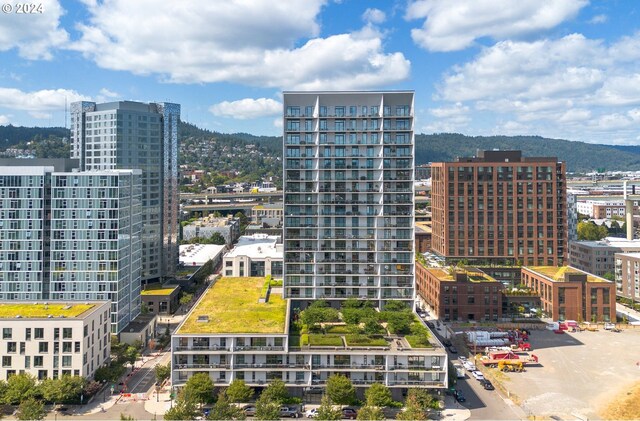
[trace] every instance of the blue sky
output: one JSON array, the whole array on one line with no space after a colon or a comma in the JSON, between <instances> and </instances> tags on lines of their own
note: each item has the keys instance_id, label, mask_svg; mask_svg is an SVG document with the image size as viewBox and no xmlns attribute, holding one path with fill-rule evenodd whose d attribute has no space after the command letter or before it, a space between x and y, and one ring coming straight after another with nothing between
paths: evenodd
<instances>
[{"instance_id":1,"label":"blue sky","mask_svg":"<svg viewBox=\"0 0 640 421\"><path fill-rule=\"evenodd\" d=\"M542 0L203 0L124 0L42 1L42 13L16 14L17 0L3 0L14 9L0 15L0 124L47 126L65 125L65 103L82 99L98 101L127 100L180 102L183 119L201 127L223 132L246 132L259 135L280 135L281 90L352 90L411 89L416 91L416 133L458 132L470 135L537 135L596 143L639 144L640 135L640 3L634 1Z\"/></svg>"}]
</instances>

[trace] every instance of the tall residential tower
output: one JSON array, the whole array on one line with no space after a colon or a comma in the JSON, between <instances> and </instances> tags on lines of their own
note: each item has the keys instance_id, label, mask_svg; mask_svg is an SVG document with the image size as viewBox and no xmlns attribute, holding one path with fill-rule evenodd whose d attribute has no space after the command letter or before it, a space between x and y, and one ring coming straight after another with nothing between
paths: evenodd
<instances>
[{"instance_id":1,"label":"tall residential tower","mask_svg":"<svg viewBox=\"0 0 640 421\"><path fill-rule=\"evenodd\" d=\"M142 278L144 282L174 275L178 261L179 205L178 194L178 142L177 131L180 114L180 105L171 103L144 103L125 101L99 104L91 102L76 102L71 104L71 128L72 158L80 159L81 170L132 169L142 169L142 203L143 227Z\"/></svg>"},{"instance_id":2,"label":"tall residential tower","mask_svg":"<svg viewBox=\"0 0 640 421\"><path fill-rule=\"evenodd\" d=\"M413 91L396 92L284 92L284 249L285 253L284 292L286 298L308 301L316 299L339 300L350 298L367 299L382 304L388 300L412 301L414 296L414 230L413 225L414 197L414 174Z\"/></svg>"}]
</instances>

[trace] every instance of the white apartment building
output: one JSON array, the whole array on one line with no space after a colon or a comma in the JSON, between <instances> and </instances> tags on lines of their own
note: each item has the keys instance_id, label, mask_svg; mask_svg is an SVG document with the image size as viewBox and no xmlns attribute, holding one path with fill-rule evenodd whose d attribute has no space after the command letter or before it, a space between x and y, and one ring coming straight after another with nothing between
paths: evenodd
<instances>
[{"instance_id":1,"label":"white apartment building","mask_svg":"<svg viewBox=\"0 0 640 421\"><path fill-rule=\"evenodd\" d=\"M290 332L291 300L282 298L278 291L272 291L267 302L259 302L264 278L220 278L206 291L172 336L171 342L172 362L172 385L181 388L193 374L203 372L208 374L217 387L227 386L235 379L242 379L250 387L265 387L275 379L283 380L293 396L301 396L308 387L324 387L331 374L342 374L350 378L361 397L365 388L375 383L381 383L389 387L396 399L400 399L409 387L440 389L447 387L447 352L433 339L429 347L413 347L403 335L396 335L386 338L384 344L360 346L349 343L348 334L341 346L300 345L300 337Z\"/></svg>"},{"instance_id":2,"label":"white apartment building","mask_svg":"<svg viewBox=\"0 0 640 421\"><path fill-rule=\"evenodd\" d=\"M19 300L111 301L112 332L117 334L140 313L141 221L141 197L140 170L108 170L85 172L70 172L69 163L46 165L46 160L5 160L0 167L0 301Z\"/></svg>"},{"instance_id":3,"label":"white apartment building","mask_svg":"<svg viewBox=\"0 0 640 421\"><path fill-rule=\"evenodd\" d=\"M414 147L413 116L414 93L410 91L392 92L284 92L284 297L302 300L324 299L340 300L352 297L373 300L382 303L387 300L404 300L410 303L414 298Z\"/></svg>"},{"instance_id":4,"label":"white apartment building","mask_svg":"<svg viewBox=\"0 0 640 421\"><path fill-rule=\"evenodd\" d=\"M634 301L640 301L640 253L637 252L633 253L615 253L615 271L616 295L630 299Z\"/></svg>"},{"instance_id":5,"label":"white apartment building","mask_svg":"<svg viewBox=\"0 0 640 421\"><path fill-rule=\"evenodd\" d=\"M1 364L0 369L0 379L5 380L15 374L28 373L40 380L47 378L57 378L64 375L79 376L91 378L97 368L109 361L111 336L110 327L110 303L105 301L99 302L67 302L53 301L40 303L12 301L0 303L0 321L2 332L0 343Z\"/></svg>"},{"instance_id":6,"label":"white apartment building","mask_svg":"<svg viewBox=\"0 0 640 421\"><path fill-rule=\"evenodd\" d=\"M600 200L584 199L578 199L577 201L576 208L578 213L583 214L596 219L602 219L616 217L625 218L625 205L624 200L611 200L611 198L604 198ZM633 201L634 212L638 212L638 200Z\"/></svg>"},{"instance_id":7,"label":"white apartment building","mask_svg":"<svg viewBox=\"0 0 640 421\"><path fill-rule=\"evenodd\" d=\"M250 236L241 236L235 247L224 255L223 260L223 271L224 276L237 277L249 276L256 277L271 275L274 279L281 279L283 274L283 247L280 236L272 236L265 234L254 234Z\"/></svg>"}]
</instances>

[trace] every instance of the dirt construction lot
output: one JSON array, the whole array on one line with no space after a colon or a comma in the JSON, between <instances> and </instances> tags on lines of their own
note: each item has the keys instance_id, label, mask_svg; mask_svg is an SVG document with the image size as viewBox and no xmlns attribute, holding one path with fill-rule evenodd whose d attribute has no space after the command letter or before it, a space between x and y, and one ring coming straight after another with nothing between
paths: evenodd
<instances>
[{"instance_id":1,"label":"dirt construction lot","mask_svg":"<svg viewBox=\"0 0 640 421\"><path fill-rule=\"evenodd\" d=\"M640 329L632 329L617 333L601 330L594 332L585 331L576 333L555 334L551 331L533 331L530 339L533 349L532 353L539 357L540 365L528 367L525 373L499 373L498 377L505 388L514 394L527 415L559 419L602 419L602 411L615 400L625 396L632 385L640 382Z\"/></svg>"}]
</instances>

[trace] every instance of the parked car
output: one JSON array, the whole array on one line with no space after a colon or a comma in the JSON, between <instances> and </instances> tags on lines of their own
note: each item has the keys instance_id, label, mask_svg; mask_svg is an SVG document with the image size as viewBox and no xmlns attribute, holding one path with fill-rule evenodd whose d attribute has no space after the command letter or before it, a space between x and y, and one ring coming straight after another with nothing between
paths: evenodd
<instances>
[{"instance_id":1,"label":"parked car","mask_svg":"<svg viewBox=\"0 0 640 421\"><path fill-rule=\"evenodd\" d=\"M443 341L442 342L445 347L448 347L452 345L451 341L448 339L443 339Z\"/></svg>"},{"instance_id":2,"label":"parked car","mask_svg":"<svg viewBox=\"0 0 640 421\"><path fill-rule=\"evenodd\" d=\"M480 382L485 390L494 390L495 388L493 385L489 380L485 379Z\"/></svg>"},{"instance_id":3,"label":"parked car","mask_svg":"<svg viewBox=\"0 0 640 421\"><path fill-rule=\"evenodd\" d=\"M453 393L453 395L457 402L462 402L466 401L466 399L460 390L455 390Z\"/></svg>"},{"instance_id":4,"label":"parked car","mask_svg":"<svg viewBox=\"0 0 640 421\"><path fill-rule=\"evenodd\" d=\"M287 407L285 406L281 406L279 412L279 416L282 418L297 418L301 415L300 414L296 408Z\"/></svg>"},{"instance_id":5,"label":"parked car","mask_svg":"<svg viewBox=\"0 0 640 421\"><path fill-rule=\"evenodd\" d=\"M472 371L471 374L476 380L480 381L485 380L483 373L477 370L476 371Z\"/></svg>"},{"instance_id":6,"label":"parked car","mask_svg":"<svg viewBox=\"0 0 640 421\"><path fill-rule=\"evenodd\" d=\"M256 409L255 405L247 405L243 407L243 411L245 415L246 416L255 416L256 414Z\"/></svg>"},{"instance_id":7,"label":"parked car","mask_svg":"<svg viewBox=\"0 0 640 421\"><path fill-rule=\"evenodd\" d=\"M308 418L314 418L317 416L318 412L319 411L315 408L311 409L310 409L305 412L305 417Z\"/></svg>"},{"instance_id":8,"label":"parked car","mask_svg":"<svg viewBox=\"0 0 640 421\"><path fill-rule=\"evenodd\" d=\"M456 354L458 351L456 347L452 345L448 347L449 351L450 352Z\"/></svg>"},{"instance_id":9,"label":"parked car","mask_svg":"<svg viewBox=\"0 0 640 421\"><path fill-rule=\"evenodd\" d=\"M430 322L426 322L427 326L432 329L436 327L435 326L432 322L428 321Z\"/></svg>"},{"instance_id":10,"label":"parked car","mask_svg":"<svg viewBox=\"0 0 640 421\"><path fill-rule=\"evenodd\" d=\"M467 371L472 372L477 370L477 368L474 363L471 362L471 361L467 361L462 364Z\"/></svg>"},{"instance_id":11,"label":"parked car","mask_svg":"<svg viewBox=\"0 0 640 421\"><path fill-rule=\"evenodd\" d=\"M357 412L355 409L351 408L343 408L342 411L342 419L350 419L355 420L357 417Z\"/></svg>"},{"instance_id":12,"label":"parked car","mask_svg":"<svg viewBox=\"0 0 640 421\"><path fill-rule=\"evenodd\" d=\"M458 355L458 359L461 363L465 364L463 363L467 362L467 357L460 355L459 357Z\"/></svg>"}]
</instances>

